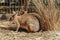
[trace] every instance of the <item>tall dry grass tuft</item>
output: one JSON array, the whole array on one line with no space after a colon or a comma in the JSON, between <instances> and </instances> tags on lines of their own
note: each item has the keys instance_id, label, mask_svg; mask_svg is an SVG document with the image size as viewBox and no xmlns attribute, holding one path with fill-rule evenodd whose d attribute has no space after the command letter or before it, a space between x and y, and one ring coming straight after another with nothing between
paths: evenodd
<instances>
[{"instance_id":1,"label":"tall dry grass tuft","mask_svg":"<svg viewBox=\"0 0 60 40\"><path fill-rule=\"evenodd\" d=\"M37 9L38 13L41 17L41 25L43 30L60 30L60 24L59 26L60 22L60 13L58 9L56 9L55 4L56 6L55 1L56 0L51 0L49 1L47 6L46 7L43 3L43 0L33 0L33 2L35 5Z\"/></svg>"}]
</instances>

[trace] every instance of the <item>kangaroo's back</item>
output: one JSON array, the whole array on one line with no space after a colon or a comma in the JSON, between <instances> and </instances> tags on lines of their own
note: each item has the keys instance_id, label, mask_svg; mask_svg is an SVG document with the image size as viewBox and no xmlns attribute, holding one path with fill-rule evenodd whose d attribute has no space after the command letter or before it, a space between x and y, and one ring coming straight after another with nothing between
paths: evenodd
<instances>
[{"instance_id":1,"label":"kangaroo's back","mask_svg":"<svg viewBox=\"0 0 60 40\"><path fill-rule=\"evenodd\" d=\"M21 23L23 24L26 23L25 25L28 25L29 30L32 31L36 32L37 31L41 30L40 20L40 16L36 13L27 13L23 14L21 17L20 15L21 19L19 18ZM21 25L23 26L24 29L26 26Z\"/></svg>"}]
</instances>

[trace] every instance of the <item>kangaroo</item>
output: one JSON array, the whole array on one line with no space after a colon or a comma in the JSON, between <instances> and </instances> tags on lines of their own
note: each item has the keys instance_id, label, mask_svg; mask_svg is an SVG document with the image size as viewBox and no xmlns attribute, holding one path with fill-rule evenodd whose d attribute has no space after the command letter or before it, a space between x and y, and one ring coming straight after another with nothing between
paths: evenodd
<instances>
[{"instance_id":1,"label":"kangaroo","mask_svg":"<svg viewBox=\"0 0 60 40\"><path fill-rule=\"evenodd\" d=\"M39 20L33 15L37 13L27 13L26 11L21 13L24 13L21 15L20 13L20 16L18 16L18 11L15 12L17 13L14 13L10 19L13 19L11 21L15 22L17 26L16 32L17 31L18 31L20 27L25 29L29 32L36 32L40 29Z\"/></svg>"}]
</instances>

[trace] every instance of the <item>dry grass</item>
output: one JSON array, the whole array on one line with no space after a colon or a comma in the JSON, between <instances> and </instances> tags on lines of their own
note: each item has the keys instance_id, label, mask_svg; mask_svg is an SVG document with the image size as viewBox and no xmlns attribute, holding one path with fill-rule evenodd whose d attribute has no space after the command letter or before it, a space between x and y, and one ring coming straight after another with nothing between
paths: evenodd
<instances>
[{"instance_id":1,"label":"dry grass","mask_svg":"<svg viewBox=\"0 0 60 40\"><path fill-rule=\"evenodd\" d=\"M33 0L33 2L35 5L37 9L38 13L41 17L41 21L43 21L41 23L42 29L47 30L60 30L60 24L59 26L60 22L59 24L60 20L60 13L58 9L56 9L55 4L55 0L50 0L50 3L49 1L48 6L45 6L42 1L43 0Z\"/></svg>"}]
</instances>

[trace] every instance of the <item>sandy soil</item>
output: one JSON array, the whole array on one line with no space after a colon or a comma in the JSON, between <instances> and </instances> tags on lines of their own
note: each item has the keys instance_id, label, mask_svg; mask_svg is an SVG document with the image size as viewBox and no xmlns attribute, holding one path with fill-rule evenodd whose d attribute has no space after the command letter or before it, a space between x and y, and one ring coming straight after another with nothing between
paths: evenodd
<instances>
[{"instance_id":1,"label":"sandy soil","mask_svg":"<svg viewBox=\"0 0 60 40\"><path fill-rule=\"evenodd\" d=\"M0 40L60 40L60 31L48 31L42 32L32 33L20 32L11 31L11 30L0 29Z\"/></svg>"}]
</instances>

